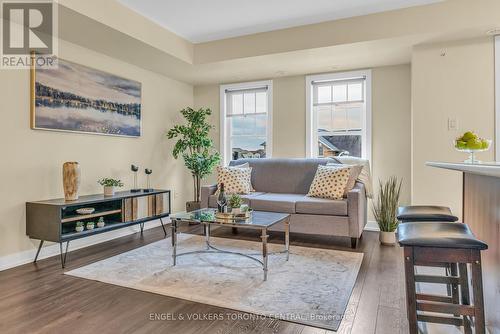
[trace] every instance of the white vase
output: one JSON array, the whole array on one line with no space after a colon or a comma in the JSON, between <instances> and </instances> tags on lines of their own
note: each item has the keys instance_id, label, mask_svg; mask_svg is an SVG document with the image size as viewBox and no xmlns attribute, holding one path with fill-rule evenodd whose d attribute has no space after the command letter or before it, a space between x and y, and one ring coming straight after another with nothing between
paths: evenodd
<instances>
[{"instance_id":1,"label":"white vase","mask_svg":"<svg viewBox=\"0 0 500 334\"><path fill-rule=\"evenodd\" d=\"M383 245L387 245L390 246L395 245L396 241L396 236L394 231L392 232L390 232L380 231L379 236L380 243Z\"/></svg>"},{"instance_id":2,"label":"white vase","mask_svg":"<svg viewBox=\"0 0 500 334\"><path fill-rule=\"evenodd\" d=\"M115 192L115 187L111 186L104 186L104 196L114 196Z\"/></svg>"}]
</instances>

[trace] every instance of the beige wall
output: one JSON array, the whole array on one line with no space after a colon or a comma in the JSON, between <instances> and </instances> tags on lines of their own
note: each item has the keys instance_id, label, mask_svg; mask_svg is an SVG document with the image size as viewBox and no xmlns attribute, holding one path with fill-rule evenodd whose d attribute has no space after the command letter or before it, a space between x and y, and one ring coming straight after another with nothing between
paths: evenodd
<instances>
[{"instance_id":1,"label":"beige wall","mask_svg":"<svg viewBox=\"0 0 500 334\"><path fill-rule=\"evenodd\" d=\"M462 209L462 183L460 173L428 167L424 165L426 161L463 161L467 156L454 150L452 144L453 140L467 130L476 131L479 135L489 139L494 139L494 46L491 36L479 39L430 45L415 48L412 61L412 135L413 147L412 178L412 199L415 204L433 203L451 206L454 213L460 216ZM447 127L448 118L455 118L458 122L458 130L449 131ZM493 161L493 149L479 155L480 160Z\"/></svg>"},{"instance_id":2,"label":"beige wall","mask_svg":"<svg viewBox=\"0 0 500 334\"><path fill-rule=\"evenodd\" d=\"M372 165L374 182L378 182L379 178L384 180L392 174L404 179L404 183L401 199L402 203L409 203L410 199L410 114L411 102L410 95L411 91L410 66L405 65L374 68L372 72L372 107L373 129L372 151L373 160ZM303 76L283 77L273 79L273 157L305 157L306 126L305 80L304 75ZM214 111L213 124L219 124L219 85L209 85L207 86L195 86L194 91L194 102L196 107L210 107ZM217 132L215 142L218 149L219 136ZM205 182L214 182L212 177Z\"/></svg>"},{"instance_id":3,"label":"beige wall","mask_svg":"<svg viewBox=\"0 0 500 334\"><path fill-rule=\"evenodd\" d=\"M191 196L191 180L185 171L182 161L175 161L170 154L173 144L165 138L165 133L171 125L179 120L178 110L193 103L193 86L176 81L65 42L60 41L60 56L65 59L138 81L142 83L143 136L139 139L34 130L29 129L29 70L0 70L0 107L3 123L0 140L2 150L0 200L0 262L7 261L1 257L18 253L34 251L36 241L28 239L25 235L25 202L63 196L61 168L64 161L77 161L81 164L82 172L81 194L97 193L103 191L96 182L99 178L107 176L123 179L126 189L132 186L132 177L128 167L133 163L153 169L152 183L155 187L173 189L178 192L173 200L175 210L181 210L186 199ZM144 187L145 179L142 172L139 180Z\"/></svg>"},{"instance_id":4,"label":"beige wall","mask_svg":"<svg viewBox=\"0 0 500 334\"><path fill-rule=\"evenodd\" d=\"M372 165L374 189L378 189L378 180L384 180L393 175L402 179L401 204L410 204L411 176L411 139L410 135L411 95L411 71L409 65L374 68L372 72Z\"/></svg>"}]
</instances>

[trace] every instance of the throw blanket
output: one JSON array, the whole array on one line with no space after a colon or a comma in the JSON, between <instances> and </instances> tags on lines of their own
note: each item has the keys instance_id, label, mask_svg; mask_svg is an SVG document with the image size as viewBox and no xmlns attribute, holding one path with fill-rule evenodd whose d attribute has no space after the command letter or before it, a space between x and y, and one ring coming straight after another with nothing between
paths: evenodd
<instances>
[{"instance_id":1,"label":"throw blanket","mask_svg":"<svg viewBox=\"0 0 500 334\"><path fill-rule=\"evenodd\" d=\"M368 198L373 198L373 186L371 173L370 168L370 164L368 160L356 157L348 156L337 156L333 158L343 164L352 165L359 165L364 166L357 180L358 181L364 184L366 190L366 194Z\"/></svg>"}]
</instances>

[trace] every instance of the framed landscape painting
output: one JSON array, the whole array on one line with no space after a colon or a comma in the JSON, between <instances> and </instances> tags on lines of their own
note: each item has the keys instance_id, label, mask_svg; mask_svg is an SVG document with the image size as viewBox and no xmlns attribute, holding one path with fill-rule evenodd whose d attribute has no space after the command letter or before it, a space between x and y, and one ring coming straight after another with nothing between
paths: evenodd
<instances>
[{"instance_id":1,"label":"framed landscape painting","mask_svg":"<svg viewBox=\"0 0 500 334\"><path fill-rule=\"evenodd\" d=\"M58 67L54 69L37 69L32 66L31 75L31 128L35 129L133 137L141 137L141 83L64 60L58 58Z\"/></svg>"}]
</instances>

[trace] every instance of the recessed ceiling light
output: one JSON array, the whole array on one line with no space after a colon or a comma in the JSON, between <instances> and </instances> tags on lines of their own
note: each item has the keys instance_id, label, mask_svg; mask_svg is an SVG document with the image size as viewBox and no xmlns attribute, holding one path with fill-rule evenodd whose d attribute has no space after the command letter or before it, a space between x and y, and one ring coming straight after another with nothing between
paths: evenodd
<instances>
[{"instance_id":1,"label":"recessed ceiling light","mask_svg":"<svg viewBox=\"0 0 500 334\"><path fill-rule=\"evenodd\" d=\"M500 35L500 28L493 28L495 29L491 29L486 32L486 34L492 36L496 35Z\"/></svg>"}]
</instances>

